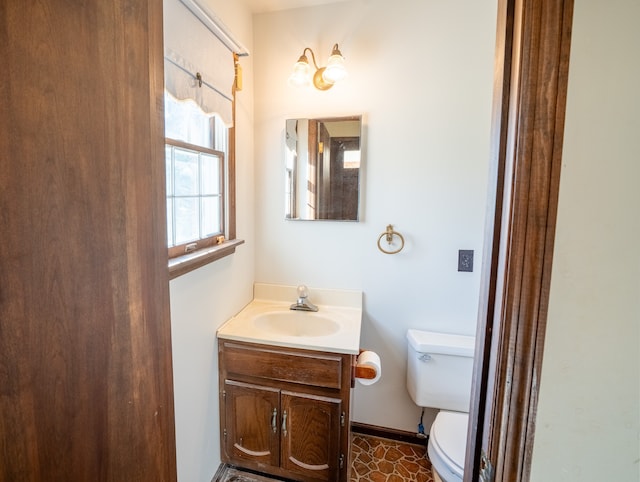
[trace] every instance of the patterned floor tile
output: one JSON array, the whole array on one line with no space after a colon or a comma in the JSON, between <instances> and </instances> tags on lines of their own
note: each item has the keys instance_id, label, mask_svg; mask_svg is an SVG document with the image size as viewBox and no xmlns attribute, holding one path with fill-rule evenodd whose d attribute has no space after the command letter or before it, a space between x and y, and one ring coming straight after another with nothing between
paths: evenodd
<instances>
[{"instance_id":1,"label":"patterned floor tile","mask_svg":"<svg viewBox=\"0 0 640 482\"><path fill-rule=\"evenodd\" d=\"M381 438L353 433L352 438L352 461L351 482L434 482L431 470L431 465L426 456L426 447L422 445L414 445Z\"/></svg>"}]
</instances>

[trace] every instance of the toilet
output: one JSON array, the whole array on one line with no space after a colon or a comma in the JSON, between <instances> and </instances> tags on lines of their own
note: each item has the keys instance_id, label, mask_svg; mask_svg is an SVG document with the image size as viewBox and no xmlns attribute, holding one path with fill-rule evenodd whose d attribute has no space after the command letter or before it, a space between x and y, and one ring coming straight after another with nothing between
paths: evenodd
<instances>
[{"instance_id":1,"label":"toilet","mask_svg":"<svg viewBox=\"0 0 640 482\"><path fill-rule=\"evenodd\" d=\"M440 409L430 429L427 453L432 465L435 482L462 482L463 476L471 386L475 340L474 336L447 334L411 329L407 331L408 348L407 389L417 406Z\"/></svg>"}]
</instances>

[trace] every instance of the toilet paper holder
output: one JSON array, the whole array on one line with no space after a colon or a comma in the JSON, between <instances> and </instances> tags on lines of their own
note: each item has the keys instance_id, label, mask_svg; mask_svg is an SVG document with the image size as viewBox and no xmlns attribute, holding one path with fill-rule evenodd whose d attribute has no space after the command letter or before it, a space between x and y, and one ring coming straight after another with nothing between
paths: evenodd
<instances>
[{"instance_id":1,"label":"toilet paper holder","mask_svg":"<svg viewBox=\"0 0 640 482\"><path fill-rule=\"evenodd\" d=\"M354 360L353 370L354 372L354 378L367 379L372 379L376 378L377 374L376 370L370 366L366 366L358 365L358 356ZM359 354L367 350L360 349Z\"/></svg>"}]
</instances>

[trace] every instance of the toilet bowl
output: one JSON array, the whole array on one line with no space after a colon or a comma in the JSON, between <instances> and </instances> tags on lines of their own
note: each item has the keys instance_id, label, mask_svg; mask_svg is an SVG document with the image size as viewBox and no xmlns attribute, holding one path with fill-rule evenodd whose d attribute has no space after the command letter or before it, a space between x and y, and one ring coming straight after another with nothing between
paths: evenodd
<instances>
[{"instance_id":1,"label":"toilet bowl","mask_svg":"<svg viewBox=\"0 0 640 482\"><path fill-rule=\"evenodd\" d=\"M436 482L459 482L463 480L464 463L466 447L468 419L475 339L471 336L437 333L411 329L407 331L408 348L407 387L412 400L419 406L440 409L430 429L427 454L431 462Z\"/></svg>"},{"instance_id":2,"label":"toilet bowl","mask_svg":"<svg viewBox=\"0 0 640 482\"><path fill-rule=\"evenodd\" d=\"M431 427L427 451L432 466L435 482L461 482L463 478L467 434L468 414L457 412L439 411Z\"/></svg>"}]
</instances>

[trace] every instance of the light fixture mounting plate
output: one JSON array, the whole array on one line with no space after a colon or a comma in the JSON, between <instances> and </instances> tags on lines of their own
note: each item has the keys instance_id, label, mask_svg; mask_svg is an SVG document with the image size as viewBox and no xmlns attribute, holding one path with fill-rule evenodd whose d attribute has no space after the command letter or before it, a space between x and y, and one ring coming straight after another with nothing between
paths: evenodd
<instances>
[{"instance_id":1,"label":"light fixture mounting plate","mask_svg":"<svg viewBox=\"0 0 640 482\"><path fill-rule=\"evenodd\" d=\"M330 83L324 80L323 75L325 70L325 66L321 68L317 69L313 77L313 83L316 88L323 91L327 90L333 87L333 83Z\"/></svg>"}]
</instances>

